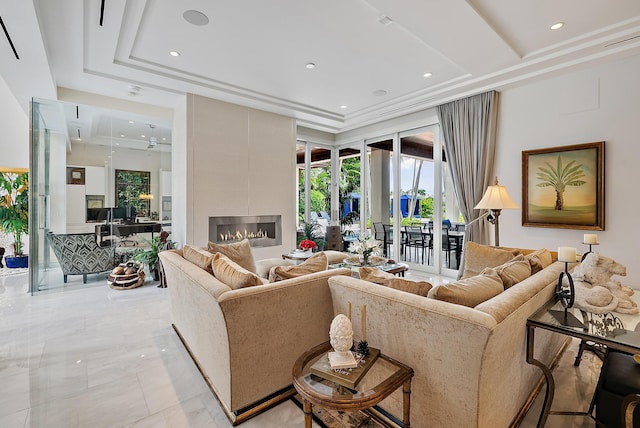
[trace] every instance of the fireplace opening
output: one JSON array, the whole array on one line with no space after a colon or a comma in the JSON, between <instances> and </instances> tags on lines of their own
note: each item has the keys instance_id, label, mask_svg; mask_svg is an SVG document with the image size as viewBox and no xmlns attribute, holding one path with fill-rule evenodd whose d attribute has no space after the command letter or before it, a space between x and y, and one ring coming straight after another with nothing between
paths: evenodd
<instances>
[{"instance_id":1,"label":"fireplace opening","mask_svg":"<svg viewBox=\"0 0 640 428\"><path fill-rule=\"evenodd\" d=\"M270 216L239 216L209 217L209 240L220 244L237 242L247 238L253 247L264 247L281 245L282 240L281 235L281 215L272 215Z\"/></svg>"}]
</instances>

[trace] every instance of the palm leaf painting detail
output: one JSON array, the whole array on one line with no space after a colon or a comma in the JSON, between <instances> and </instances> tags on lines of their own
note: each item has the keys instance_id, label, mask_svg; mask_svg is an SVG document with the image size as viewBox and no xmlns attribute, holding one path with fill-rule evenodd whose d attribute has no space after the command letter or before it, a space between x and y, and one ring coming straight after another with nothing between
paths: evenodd
<instances>
[{"instance_id":1,"label":"palm leaf painting detail","mask_svg":"<svg viewBox=\"0 0 640 428\"><path fill-rule=\"evenodd\" d=\"M549 162L545 162L546 167L539 167L535 177L541 182L535 185L538 187L553 187L556 193L555 210L563 210L564 206L564 193L567 187L573 187L585 185L587 181L581 180L585 175L582 164L578 164L573 160L563 166L562 157L558 155L555 169Z\"/></svg>"}]
</instances>

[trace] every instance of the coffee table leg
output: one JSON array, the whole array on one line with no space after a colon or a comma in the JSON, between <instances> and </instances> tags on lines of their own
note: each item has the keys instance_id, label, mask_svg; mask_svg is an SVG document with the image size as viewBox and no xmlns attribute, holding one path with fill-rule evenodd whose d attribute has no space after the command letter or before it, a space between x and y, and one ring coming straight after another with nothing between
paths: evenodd
<instances>
[{"instance_id":1,"label":"coffee table leg","mask_svg":"<svg viewBox=\"0 0 640 428\"><path fill-rule=\"evenodd\" d=\"M303 410L305 417L305 428L312 428L312 406L311 402L308 401L303 399Z\"/></svg>"},{"instance_id":2,"label":"coffee table leg","mask_svg":"<svg viewBox=\"0 0 640 428\"><path fill-rule=\"evenodd\" d=\"M403 424L404 428L410 428L411 424L410 423L410 405L411 383L411 379L408 379L403 386Z\"/></svg>"}]
</instances>

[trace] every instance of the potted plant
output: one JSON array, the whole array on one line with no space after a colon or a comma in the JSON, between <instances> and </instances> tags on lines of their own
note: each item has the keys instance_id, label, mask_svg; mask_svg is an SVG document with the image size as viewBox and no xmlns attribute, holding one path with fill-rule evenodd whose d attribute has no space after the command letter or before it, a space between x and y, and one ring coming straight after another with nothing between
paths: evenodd
<instances>
[{"instance_id":1,"label":"potted plant","mask_svg":"<svg viewBox=\"0 0 640 428\"><path fill-rule=\"evenodd\" d=\"M28 209L29 205L28 188L28 172L21 173L5 172L0 172L0 229L8 234L13 236L14 241L13 245L14 251L14 256L4 256L8 268L28 267L28 256L23 254L23 236L28 234Z\"/></svg>"},{"instance_id":2,"label":"potted plant","mask_svg":"<svg viewBox=\"0 0 640 428\"><path fill-rule=\"evenodd\" d=\"M168 233L164 230L159 236L155 237L150 241L146 239L142 238L149 246L149 248L144 250L140 249L133 255L132 259L139 262L147 265L150 273L152 273L155 281L160 280L159 269L158 271L159 261L158 255L160 251L173 248L175 244L173 241L168 240Z\"/></svg>"},{"instance_id":3,"label":"potted plant","mask_svg":"<svg viewBox=\"0 0 640 428\"><path fill-rule=\"evenodd\" d=\"M324 235L323 234L321 225L318 223L304 223L302 230L298 237L297 245L300 246L301 241L308 240L313 241L316 245L317 250L322 251L325 245Z\"/></svg>"}]
</instances>

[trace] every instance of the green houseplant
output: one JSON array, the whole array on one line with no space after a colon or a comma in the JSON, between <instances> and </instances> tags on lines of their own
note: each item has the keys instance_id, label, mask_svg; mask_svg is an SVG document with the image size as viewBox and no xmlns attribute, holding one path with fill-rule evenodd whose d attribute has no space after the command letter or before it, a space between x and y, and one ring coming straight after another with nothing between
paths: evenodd
<instances>
[{"instance_id":1,"label":"green houseplant","mask_svg":"<svg viewBox=\"0 0 640 428\"><path fill-rule=\"evenodd\" d=\"M27 257L23 253L23 239L24 235L28 234L28 210L29 206L28 187L28 172L19 173L9 172L0 172L0 229L13 237L14 258L22 258L17 267L26 267L27 263ZM11 257L5 257L8 267L12 266L14 261Z\"/></svg>"},{"instance_id":2,"label":"green houseplant","mask_svg":"<svg viewBox=\"0 0 640 428\"><path fill-rule=\"evenodd\" d=\"M160 236L156 236L150 241L144 238L141 238L149 245L149 249L140 249L133 255L132 259L139 262L147 265L150 273L154 274L154 280L158 281L160 279L158 270L159 264L159 260L158 253L163 250L174 248L175 243L167 239L168 233L163 231Z\"/></svg>"}]
</instances>

